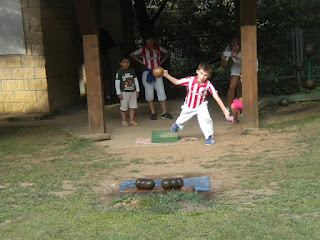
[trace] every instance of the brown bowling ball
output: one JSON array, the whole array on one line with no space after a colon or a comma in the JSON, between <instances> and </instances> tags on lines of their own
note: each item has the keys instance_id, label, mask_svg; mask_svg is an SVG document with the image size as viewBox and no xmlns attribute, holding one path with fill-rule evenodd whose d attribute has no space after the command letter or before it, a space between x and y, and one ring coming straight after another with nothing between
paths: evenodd
<instances>
[{"instance_id":1,"label":"brown bowling ball","mask_svg":"<svg viewBox=\"0 0 320 240\"><path fill-rule=\"evenodd\" d=\"M144 180L142 178L138 178L135 182L135 185L139 190L141 186L141 180Z\"/></svg>"},{"instance_id":2,"label":"brown bowling ball","mask_svg":"<svg viewBox=\"0 0 320 240\"><path fill-rule=\"evenodd\" d=\"M173 188L178 188L179 185L176 178L172 178L174 179L170 179L171 184Z\"/></svg>"},{"instance_id":3,"label":"brown bowling ball","mask_svg":"<svg viewBox=\"0 0 320 240\"><path fill-rule=\"evenodd\" d=\"M162 76L164 71L165 70L161 67L155 67L152 72L154 76L154 77L158 78Z\"/></svg>"},{"instance_id":4,"label":"brown bowling ball","mask_svg":"<svg viewBox=\"0 0 320 240\"><path fill-rule=\"evenodd\" d=\"M312 80L306 80L305 83L306 87L311 88L313 88L315 86L315 82Z\"/></svg>"},{"instance_id":5,"label":"brown bowling ball","mask_svg":"<svg viewBox=\"0 0 320 240\"><path fill-rule=\"evenodd\" d=\"M304 49L306 54L310 54L314 52L315 44L313 43L312 43L305 45L305 48Z\"/></svg>"},{"instance_id":6,"label":"brown bowling ball","mask_svg":"<svg viewBox=\"0 0 320 240\"><path fill-rule=\"evenodd\" d=\"M289 104L289 100L286 98L284 98L280 100L279 104L282 106L288 106Z\"/></svg>"},{"instance_id":7,"label":"brown bowling ball","mask_svg":"<svg viewBox=\"0 0 320 240\"><path fill-rule=\"evenodd\" d=\"M146 183L147 179L142 179L140 183L140 188L138 189L145 189L146 185Z\"/></svg>"},{"instance_id":8,"label":"brown bowling ball","mask_svg":"<svg viewBox=\"0 0 320 240\"><path fill-rule=\"evenodd\" d=\"M170 179L164 179L163 181L162 179L161 185L163 189L168 190L172 189L172 185Z\"/></svg>"},{"instance_id":9,"label":"brown bowling ball","mask_svg":"<svg viewBox=\"0 0 320 240\"><path fill-rule=\"evenodd\" d=\"M296 62L294 66L295 70L297 71L301 71L304 67L304 63L302 62Z\"/></svg>"},{"instance_id":10,"label":"brown bowling ball","mask_svg":"<svg viewBox=\"0 0 320 240\"><path fill-rule=\"evenodd\" d=\"M181 188L184 184L184 182L182 178L176 178L178 184L178 188Z\"/></svg>"},{"instance_id":11,"label":"brown bowling ball","mask_svg":"<svg viewBox=\"0 0 320 240\"><path fill-rule=\"evenodd\" d=\"M145 183L145 188L144 189L148 190L152 190L155 186L155 182L151 179L147 179Z\"/></svg>"}]
</instances>

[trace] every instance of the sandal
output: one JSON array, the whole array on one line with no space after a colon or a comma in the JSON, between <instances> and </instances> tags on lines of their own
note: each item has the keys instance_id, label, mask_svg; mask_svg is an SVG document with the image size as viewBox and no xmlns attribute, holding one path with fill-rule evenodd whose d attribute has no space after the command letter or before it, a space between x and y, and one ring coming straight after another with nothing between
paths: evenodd
<instances>
[{"instance_id":1,"label":"sandal","mask_svg":"<svg viewBox=\"0 0 320 240\"><path fill-rule=\"evenodd\" d=\"M122 126L127 127L130 125L125 121L123 121L122 124Z\"/></svg>"},{"instance_id":2,"label":"sandal","mask_svg":"<svg viewBox=\"0 0 320 240\"><path fill-rule=\"evenodd\" d=\"M138 122L132 121L129 123L134 126L138 126L140 124L136 123Z\"/></svg>"}]
</instances>

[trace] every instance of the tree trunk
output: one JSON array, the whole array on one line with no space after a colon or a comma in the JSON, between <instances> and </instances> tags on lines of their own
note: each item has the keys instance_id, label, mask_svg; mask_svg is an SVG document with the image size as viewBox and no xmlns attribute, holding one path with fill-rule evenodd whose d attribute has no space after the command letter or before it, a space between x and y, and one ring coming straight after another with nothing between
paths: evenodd
<instances>
[{"instance_id":1,"label":"tree trunk","mask_svg":"<svg viewBox=\"0 0 320 240\"><path fill-rule=\"evenodd\" d=\"M153 34L153 23L149 16L148 15L146 8L145 1L143 0L135 0L134 8L135 8L137 19L139 23L140 27L141 34L145 40L148 36L154 35Z\"/></svg>"},{"instance_id":2,"label":"tree trunk","mask_svg":"<svg viewBox=\"0 0 320 240\"><path fill-rule=\"evenodd\" d=\"M149 36L154 36L154 24L161 14L166 5L169 0L164 0L159 7L158 11L157 12L153 18L152 18L148 15L146 7L145 2L144 0L135 0L134 8L135 8L137 19L139 23L140 27L140 31L143 38L144 39L145 39Z\"/></svg>"}]
</instances>

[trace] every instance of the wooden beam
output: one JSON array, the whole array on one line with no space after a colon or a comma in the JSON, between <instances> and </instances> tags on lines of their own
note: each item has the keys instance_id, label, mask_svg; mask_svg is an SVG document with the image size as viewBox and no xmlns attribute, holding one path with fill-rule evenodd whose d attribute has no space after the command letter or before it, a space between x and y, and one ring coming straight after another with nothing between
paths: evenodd
<instances>
[{"instance_id":1,"label":"wooden beam","mask_svg":"<svg viewBox=\"0 0 320 240\"><path fill-rule=\"evenodd\" d=\"M257 56L256 33L256 26L241 26L241 33L242 39L241 43L242 59L242 91L243 101L244 109L243 107L244 120L244 124L246 128L259 128L258 105L258 98L257 75Z\"/></svg>"},{"instance_id":2,"label":"wooden beam","mask_svg":"<svg viewBox=\"0 0 320 240\"><path fill-rule=\"evenodd\" d=\"M103 88L101 78L100 54L99 47L99 39L97 33L93 35L83 35L83 44L84 54L85 66L87 81L87 95L88 107L89 123L89 127L90 133L95 134L106 133L105 119L104 96Z\"/></svg>"},{"instance_id":3,"label":"wooden beam","mask_svg":"<svg viewBox=\"0 0 320 240\"><path fill-rule=\"evenodd\" d=\"M259 128L258 103L258 96L257 73L257 39L256 16L256 12L257 6L256 0L241 0L241 10L240 14L241 28L241 41L242 63L242 90L243 104L244 124L245 128Z\"/></svg>"},{"instance_id":4,"label":"wooden beam","mask_svg":"<svg viewBox=\"0 0 320 240\"><path fill-rule=\"evenodd\" d=\"M240 0L240 22L241 26L250 25L256 25L257 11L257 1L255 0Z\"/></svg>"},{"instance_id":5,"label":"wooden beam","mask_svg":"<svg viewBox=\"0 0 320 240\"><path fill-rule=\"evenodd\" d=\"M77 13L81 31L83 35L92 34L97 34L99 30L99 29L95 12L93 3L89 0L74 0L74 5Z\"/></svg>"},{"instance_id":6,"label":"wooden beam","mask_svg":"<svg viewBox=\"0 0 320 240\"><path fill-rule=\"evenodd\" d=\"M83 43L85 67L86 72L87 86L88 118L89 116L89 130L91 134L102 134L106 132L105 119L104 97L101 68L100 48L99 37L99 27L97 23L97 14L95 6L95 2L91 0L74 0L75 9L77 13L81 31L83 36Z\"/></svg>"}]
</instances>

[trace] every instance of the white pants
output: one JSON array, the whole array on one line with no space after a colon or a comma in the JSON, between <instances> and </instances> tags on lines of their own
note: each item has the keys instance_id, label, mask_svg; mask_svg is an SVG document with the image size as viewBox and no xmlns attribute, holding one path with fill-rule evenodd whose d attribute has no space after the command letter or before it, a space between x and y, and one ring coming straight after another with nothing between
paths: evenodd
<instances>
[{"instance_id":1,"label":"white pants","mask_svg":"<svg viewBox=\"0 0 320 240\"><path fill-rule=\"evenodd\" d=\"M148 83L147 80L148 71L144 71L142 75L142 82L144 86L145 90L145 97L146 101L153 101L154 99L154 90L156 90L158 99L158 101L164 101L166 100L166 96L162 77L158 78L156 78L156 81L151 82L153 83Z\"/></svg>"},{"instance_id":2,"label":"white pants","mask_svg":"<svg viewBox=\"0 0 320 240\"><path fill-rule=\"evenodd\" d=\"M179 117L177 118L176 123L179 127L182 130L187 122L194 116L197 115L199 125L206 139L208 139L210 135L212 138L214 133L213 128L213 122L211 118L208 110L207 103L203 103L197 108L193 109L184 104L181 108L182 108L182 110Z\"/></svg>"}]
</instances>

